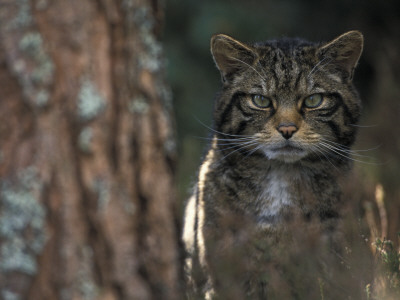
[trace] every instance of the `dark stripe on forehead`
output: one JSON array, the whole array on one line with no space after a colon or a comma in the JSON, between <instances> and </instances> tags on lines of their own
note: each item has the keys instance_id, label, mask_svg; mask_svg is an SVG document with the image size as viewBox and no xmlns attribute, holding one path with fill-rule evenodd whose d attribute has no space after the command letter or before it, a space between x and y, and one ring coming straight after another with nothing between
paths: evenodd
<instances>
[{"instance_id":1,"label":"dark stripe on forehead","mask_svg":"<svg viewBox=\"0 0 400 300\"><path fill-rule=\"evenodd\" d=\"M302 79L303 71L300 71L297 75L294 86L294 89L298 89L299 84L301 77Z\"/></svg>"},{"instance_id":2,"label":"dark stripe on forehead","mask_svg":"<svg viewBox=\"0 0 400 300\"><path fill-rule=\"evenodd\" d=\"M283 68L289 71L292 71L293 69L293 58L287 58L283 60L282 65Z\"/></svg>"},{"instance_id":3,"label":"dark stripe on forehead","mask_svg":"<svg viewBox=\"0 0 400 300\"><path fill-rule=\"evenodd\" d=\"M281 68L283 72L284 76L283 74L284 81L283 79L283 84L285 87L289 87L290 86L291 78L291 65L290 60L288 61L282 61L281 64Z\"/></svg>"},{"instance_id":4,"label":"dark stripe on forehead","mask_svg":"<svg viewBox=\"0 0 400 300\"><path fill-rule=\"evenodd\" d=\"M294 68L298 65L297 64L293 59L290 59L290 62L288 66L288 84L294 91L296 83L298 76L298 70L297 70Z\"/></svg>"},{"instance_id":5,"label":"dark stripe on forehead","mask_svg":"<svg viewBox=\"0 0 400 300\"><path fill-rule=\"evenodd\" d=\"M272 76L274 80L274 89L276 90L278 88L279 84L279 78L275 70L275 68L271 68L271 70Z\"/></svg>"},{"instance_id":6,"label":"dark stripe on forehead","mask_svg":"<svg viewBox=\"0 0 400 300\"><path fill-rule=\"evenodd\" d=\"M271 65L271 70L274 77L275 83L275 89L289 89L296 90L299 84L301 77L302 70L301 69L301 65L291 54L287 54L287 56L282 56L278 59L277 59L275 63Z\"/></svg>"}]
</instances>

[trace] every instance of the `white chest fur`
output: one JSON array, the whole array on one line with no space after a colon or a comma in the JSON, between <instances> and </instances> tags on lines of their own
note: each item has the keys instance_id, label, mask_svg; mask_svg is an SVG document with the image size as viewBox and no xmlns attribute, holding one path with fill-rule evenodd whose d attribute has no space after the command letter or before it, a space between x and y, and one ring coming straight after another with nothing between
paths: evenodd
<instances>
[{"instance_id":1,"label":"white chest fur","mask_svg":"<svg viewBox=\"0 0 400 300\"><path fill-rule=\"evenodd\" d=\"M277 168L269 172L264 181L263 188L258 198L259 210L259 216L260 220L278 220L283 211L295 205L295 189L293 185L299 178L299 173L294 170L286 168Z\"/></svg>"}]
</instances>

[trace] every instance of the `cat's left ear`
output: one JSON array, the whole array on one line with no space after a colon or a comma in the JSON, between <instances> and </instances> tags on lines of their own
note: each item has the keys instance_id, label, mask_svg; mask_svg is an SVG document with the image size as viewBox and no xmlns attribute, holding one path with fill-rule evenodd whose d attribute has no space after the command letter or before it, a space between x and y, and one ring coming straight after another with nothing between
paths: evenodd
<instances>
[{"instance_id":1,"label":"cat's left ear","mask_svg":"<svg viewBox=\"0 0 400 300\"><path fill-rule=\"evenodd\" d=\"M223 82L227 82L232 77L231 75L240 70L249 68L254 61L256 57L256 55L250 47L224 34L216 34L211 39L211 52L217 67L220 71L222 78Z\"/></svg>"},{"instance_id":2,"label":"cat's left ear","mask_svg":"<svg viewBox=\"0 0 400 300\"><path fill-rule=\"evenodd\" d=\"M351 81L353 77L354 70L361 55L363 47L363 35L358 31L350 31L343 34L332 41L322 46L317 50L317 54L321 60L329 60L329 65L333 65L338 67L339 71L343 74L345 81Z\"/></svg>"}]
</instances>

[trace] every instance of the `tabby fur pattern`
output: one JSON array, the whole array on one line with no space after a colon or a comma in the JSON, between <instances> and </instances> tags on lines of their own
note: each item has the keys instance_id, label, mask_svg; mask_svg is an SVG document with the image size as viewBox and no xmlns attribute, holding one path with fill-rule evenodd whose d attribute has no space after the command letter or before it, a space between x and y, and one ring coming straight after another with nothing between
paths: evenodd
<instances>
[{"instance_id":1,"label":"tabby fur pattern","mask_svg":"<svg viewBox=\"0 0 400 300\"><path fill-rule=\"evenodd\" d=\"M248 246L258 242L250 239L278 239L287 232L293 219L308 223L319 224L322 235L334 240L338 220L341 192L337 181L351 168L351 156L356 154L350 148L355 141L356 125L360 115L361 103L357 92L352 83L353 74L363 48L363 35L357 31L350 31L327 43L315 43L299 39L286 38L250 44L241 42L221 33L211 38L211 50L215 63L221 74L223 86L216 99L210 147L200 167L197 184L185 210L183 238L188 256L186 263L186 270L193 295L210 299L225 283L217 268L227 256L233 260L225 263L232 266L238 261L232 249L242 249L245 256L255 258L243 264L258 264L254 248ZM248 287L258 271L232 271L232 278L246 286L239 297L263 298L266 286L257 282L255 290Z\"/></svg>"}]
</instances>

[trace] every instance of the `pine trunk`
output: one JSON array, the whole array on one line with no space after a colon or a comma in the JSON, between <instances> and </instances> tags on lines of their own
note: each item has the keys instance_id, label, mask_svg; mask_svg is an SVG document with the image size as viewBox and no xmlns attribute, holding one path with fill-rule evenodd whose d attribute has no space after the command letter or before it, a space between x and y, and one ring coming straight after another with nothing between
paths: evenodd
<instances>
[{"instance_id":1,"label":"pine trunk","mask_svg":"<svg viewBox=\"0 0 400 300\"><path fill-rule=\"evenodd\" d=\"M174 186L174 138L172 132L170 99L163 78L162 48L159 39L163 10L158 1L142 0L35 0L0 0L0 279L1 299L180 299L180 260Z\"/></svg>"}]
</instances>

